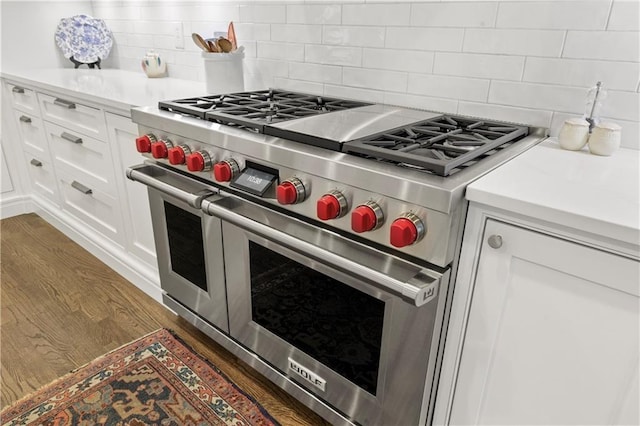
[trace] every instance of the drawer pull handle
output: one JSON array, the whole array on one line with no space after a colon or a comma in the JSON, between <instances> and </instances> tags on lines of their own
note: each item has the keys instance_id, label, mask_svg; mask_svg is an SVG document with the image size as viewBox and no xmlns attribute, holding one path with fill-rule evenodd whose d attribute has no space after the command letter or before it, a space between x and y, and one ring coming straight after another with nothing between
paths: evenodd
<instances>
[{"instance_id":1,"label":"drawer pull handle","mask_svg":"<svg viewBox=\"0 0 640 426\"><path fill-rule=\"evenodd\" d=\"M12 91L13 93L24 94L25 90L24 88L18 86L14 86L12 89Z\"/></svg>"},{"instance_id":2,"label":"drawer pull handle","mask_svg":"<svg viewBox=\"0 0 640 426\"><path fill-rule=\"evenodd\" d=\"M76 104L72 102L68 101L65 100L60 98L56 98L53 103L58 106L69 109L74 109L76 108Z\"/></svg>"},{"instance_id":3,"label":"drawer pull handle","mask_svg":"<svg viewBox=\"0 0 640 426\"><path fill-rule=\"evenodd\" d=\"M31 159L30 164L36 167L42 167L42 162L34 158L35 159Z\"/></svg>"},{"instance_id":4,"label":"drawer pull handle","mask_svg":"<svg viewBox=\"0 0 640 426\"><path fill-rule=\"evenodd\" d=\"M82 144L83 142L82 138L66 132L63 132L60 137L63 139L64 139L75 144Z\"/></svg>"},{"instance_id":5,"label":"drawer pull handle","mask_svg":"<svg viewBox=\"0 0 640 426\"><path fill-rule=\"evenodd\" d=\"M19 120L24 123L31 123L32 121L32 119L30 117L23 115L21 116L20 116Z\"/></svg>"},{"instance_id":6,"label":"drawer pull handle","mask_svg":"<svg viewBox=\"0 0 640 426\"><path fill-rule=\"evenodd\" d=\"M81 192L86 195L92 194L92 190L86 186L76 181L73 181L71 185L73 188Z\"/></svg>"}]
</instances>

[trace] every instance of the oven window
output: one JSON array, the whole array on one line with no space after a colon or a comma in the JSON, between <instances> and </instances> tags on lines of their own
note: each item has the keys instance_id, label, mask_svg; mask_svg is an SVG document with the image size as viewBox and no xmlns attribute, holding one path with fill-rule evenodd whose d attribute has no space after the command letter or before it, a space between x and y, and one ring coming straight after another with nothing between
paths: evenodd
<instances>
[{"instance_id":1,"label":"oven window","mask_svg":"<svg viewBox=\"0 0 640 426\"><path fill-rule=\"evenodd\" d=\"M165 201L164 205L171 263L171 267L173 271L201 289L207 292L206 272L205 268L202 223L200 217Z\"/></svg>"},{"instance_id":2,"label":"oven window","mask_svg":"<svg viewBox=\"0 0 640 426\"><path fill-rule=\"evenodd\" d=\"M252 320L375 396L378 376L384 311L385 307L383 302L336 280L250 241L249 245L251 274Z\"/></svg>"}]
</instances>

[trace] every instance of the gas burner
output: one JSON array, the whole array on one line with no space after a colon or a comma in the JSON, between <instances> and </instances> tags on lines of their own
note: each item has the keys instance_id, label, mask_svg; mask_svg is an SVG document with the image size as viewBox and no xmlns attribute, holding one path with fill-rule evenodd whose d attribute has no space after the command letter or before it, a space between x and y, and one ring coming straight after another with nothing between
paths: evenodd
<instances>
[{"instance_id":1,"label":"gas burner","mask_svg":"<svg viewBox=\"0 0 640 426\"><path fill-rule=\"evenodd\" d=\"M462 167L466 167L506 146L528 134L528 127L463 117L444 115L439 117L419 122L346 143L343 151L379 160L396 163L400 166L423 170L442 176L450 175Z\"/></svg>"},{"instance_id":2,"label":"gas burner","mask_svg":"<svg viewBox=\"0 0 640 426\"><path fill-rule=\"evenodd\" d=\"M266 125L319 114L371 105L368 103L331 98L273 89L237 93L222 95L216 95L159 102L159 108L165 110L176 112L223 124L232 125L263 133Z\"/></svg>"}]
</instances>

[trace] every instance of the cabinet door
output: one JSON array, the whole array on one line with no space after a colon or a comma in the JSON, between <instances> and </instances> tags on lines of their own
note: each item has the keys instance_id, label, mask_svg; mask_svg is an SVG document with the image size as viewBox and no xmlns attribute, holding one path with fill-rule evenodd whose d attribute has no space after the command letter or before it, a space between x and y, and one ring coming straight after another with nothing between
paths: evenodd
<instances>
[{"instance_id":1,"label":"cabinet door","mask_svg":"<svg viewBox=\"0 0 640 426\"><path fill-rule=\"evenodd\" d=\"M1 175L0 178L0 185L1 189L0 193L4 193L13 191L13 186L4 155L3 149L0 145L0 171Z\"/></svg>"},{"instance_id":2,"label":"cabinet door","mask_svg":"<svg viewBox=\"0 0 640 426\"><path fill-rule=\"evenodd\" d=\"M639 307L639 262L571 242L488 219L485 229L454 397L451 416L451 424L638 424Z\"/></svg>"},{"instance_id":3,"label":"cabinet door","mask_svg":"<svg viewBox=\"0 0 640 426\"><path fill-rule=\"evenodd\" d=\"M115 152L119 152L115 159L116 179L123 195L123 203L125 207L125 225L127 232L127 249L132 253L153 267L157 268L150 211L146 186L131 181L126 178L125 171L127 167L141 163L145 159L136 151L135 140L138 135L137 126L128 118L106 112L107 125L110 142Z\"/></svg>"}]
</instances>

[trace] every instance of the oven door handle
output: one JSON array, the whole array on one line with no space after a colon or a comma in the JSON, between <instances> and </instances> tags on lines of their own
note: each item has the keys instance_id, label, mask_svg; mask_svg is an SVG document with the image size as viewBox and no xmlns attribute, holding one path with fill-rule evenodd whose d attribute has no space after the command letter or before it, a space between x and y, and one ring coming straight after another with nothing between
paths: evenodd
<instances>
[{"instance_id":1,"label":"oven door handle","mask_svg":"<svg viewBox=\"0 0 640 426\"><path fill-rule=\"evenodd\" d=\"M175 198L183 202L196 209L200 209L203 200L206 198L216 194L217 190L198 183L175 172L156 166L151 163L146 163L127 168L126 175L130 180L138 182Z\"/></svg>"},{"instance_id":2,"label":"oven door handle","mask_svg":"<svg viewBox=\"0 0 640 426\"><path fill-rule=\"evenodd\" d=\"M427 269L422 269L406 282L394 278L382 272L370 268L347 258L343 257L310 243L244 216L208 200L203 200L201 208L205 213L225 221L287 247L304 253L338 269L361 277L377 284L386 290L409 300L418 307L424 305L437 297L438 292L443 274ZM219 193L223 196L229 196L229 194Z\"/></svg>"}]
</instances>

